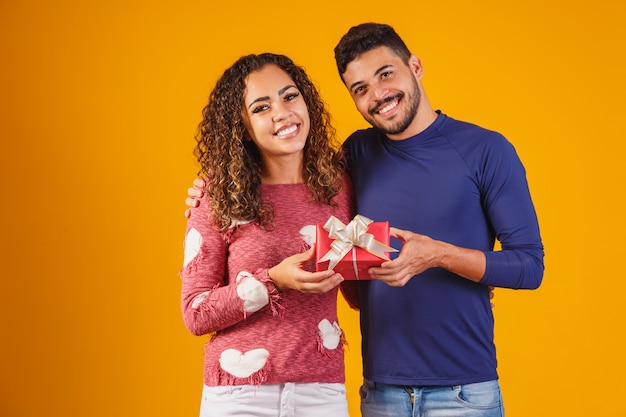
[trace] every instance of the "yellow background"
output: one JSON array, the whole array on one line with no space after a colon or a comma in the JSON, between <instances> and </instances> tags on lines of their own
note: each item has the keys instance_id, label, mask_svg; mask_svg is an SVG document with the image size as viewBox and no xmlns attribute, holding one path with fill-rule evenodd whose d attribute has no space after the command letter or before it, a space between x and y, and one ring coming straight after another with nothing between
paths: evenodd
<instances>
[{"instance_id":1,"label":"yellow background","mask_svg":"<svg viewBox=\"0 0 626 417\"><path fill-rule=\"evenodd\" d=\"M179 268L181 264L186 190L196 174L193 135L209 92L220 73L241 54L270 50L287 54L309 71L330 106L341 138L364 124L335 72L332 50L341 35L351 26L368 20L392 23L425 67L424 84L433 106L458 119L474 122L506 134L525 162L546 248L546 271L543 287L533 292L497 290L495 304L499 369L508 417L626 416L624 341L624 189L624 73L624 9L620 1L454 0L443 2L319 1L302 3L293 1L60 1L4 0L0 1L0 189L2 196L0 223L2 283L0 294L0 416L196 416L201 395L203 340L185 331L179 311ZM358 416L358 387L361 381L357 315L341 305L342 322L350 344L347 361L349 399L352 416Z\"/></svg>"}]
</instances>

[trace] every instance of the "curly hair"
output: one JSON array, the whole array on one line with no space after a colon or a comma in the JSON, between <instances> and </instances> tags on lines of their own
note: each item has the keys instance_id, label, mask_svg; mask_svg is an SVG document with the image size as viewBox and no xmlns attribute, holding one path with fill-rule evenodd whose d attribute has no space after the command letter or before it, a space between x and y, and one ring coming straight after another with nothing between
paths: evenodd
<instances>
[{"instance_id":1,"label":"curly hair","mask_svg":"<svg viewBox=\"0 0 626 417\"><path fill-rule=\"evenodd\" d=\"M229 228L234 221L255 221L268 230L272 228L273 210L270 204L263 202L260 195L262 162L259 151L253 141L245 140L247 133L243 117L244 98L247 78L250 73L261 70L268 65L276 65L289 75L301 93L307 107L310 119L310 131L304 148L303 177L313 199L325 204L333 204L333 199L341 190L341 177L346 169L345 158L335 136L336 132L331 123L331 118L315 86L302 67L298 66L289 58L283 55L264 53L243 56L223 73L210 94L208 103L202 111L203 118L199 125L196 137L197 145L194 153L200 165L199 176L205 179L207 193L214 224L223 232Z\"/></svg>"},{"instance_id":2,"label":"curly hair","mask_svg":"<svg viewBox=\"0 0 626 417\"><path fill-rule=\"evenodd\" d=\"M379 47L384 46L390 49L407 64L411 55L410 51L404 42L391 26L385 24L373 23L364 23L353 27L342 37L334 50L336 64L339 74L343 81L343 76L349 64L362 54Z\"/></svg>"}]
</instances>

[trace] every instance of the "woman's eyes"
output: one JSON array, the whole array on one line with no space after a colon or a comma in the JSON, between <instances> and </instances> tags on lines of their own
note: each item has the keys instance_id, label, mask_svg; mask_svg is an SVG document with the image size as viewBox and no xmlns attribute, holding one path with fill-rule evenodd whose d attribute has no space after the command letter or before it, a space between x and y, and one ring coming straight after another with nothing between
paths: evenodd
<instances>
[{"instance_id":1,"label":"woman's eyes","mask_svg":"<svg viewBox=\"0 0 626 417\"><path fill-rule=\"evenodd\" d=\"M283 100L286 102L292 101L294 100L300 96L300 92L289 92L283 95ZM253 108L252 113L255 114L266 110L270 108L270 104L262 104Z\"/></svg>"},{"instance_id":2,"label":"woman's eyes","mask_svg":"<svg viewBox=\"0 0 626 417\"><path fill-rule=\"evenodd\" d=\"M267 105L259 105L261 106L254 107L252 111L253 115L254 114L258 113L269 108L269 106Z\"/></svg>"},{"instance_id":3,"label":"woman's eyes","mask_svg":"<svg viewBox=\"0 0 626 417\"><path fill-rule=\"evenodd\" d=\"M300 95L299 92L289 92L291 93L287 93L284 97L284 100L287 101L291 101L295 99Z\"/></svg>"}]
</instances>

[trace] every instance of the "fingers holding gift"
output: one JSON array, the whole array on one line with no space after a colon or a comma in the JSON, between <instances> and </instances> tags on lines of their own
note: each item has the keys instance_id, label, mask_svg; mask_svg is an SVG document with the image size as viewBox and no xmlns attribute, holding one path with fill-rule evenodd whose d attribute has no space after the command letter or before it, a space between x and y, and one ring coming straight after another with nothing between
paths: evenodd
<instances>
[{"instance_id":1,"label":"fingers holding gift","mask_svg":"<svg viewBox=\"0 0 626 417\"><path fill-rule=\"evenodd\" d=\"M308 293L324 293L329 291L343 281L343 277L333 271L308 272L301 268L305 261L312 259L315 253L315 248L313 247L305 252L294 255L284 259L281 263L269 269L268 273L274 284L279 290L292 289Z\"/></svg>"},{"instance_id":2,"label":"fingers holding gift","mask_svg":"<svg viewBox=\"0 0 626 417\"><path fill-rule=\"evenodd\" d=\"M395 238L399 239L404 243L398 257L391 261L383 262L380 267L374 268L370 268L369 272L373 278L381 280L392 286L403 286L415 275L435 266L437 257L440 250L439 249L436 241L427 236L395 228L390 228L390 235Z\"/></svg>"}]
</instances>

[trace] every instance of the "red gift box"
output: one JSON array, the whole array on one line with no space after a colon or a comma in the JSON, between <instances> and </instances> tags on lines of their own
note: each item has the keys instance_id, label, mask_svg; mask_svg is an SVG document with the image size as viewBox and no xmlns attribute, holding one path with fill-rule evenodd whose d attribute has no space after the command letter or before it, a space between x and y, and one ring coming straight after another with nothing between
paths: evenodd
<instances>
[{"instance_id":1,"label":"red gift box","mask_svg":"<svg viewBox=\"0 0 626 417\"><path fill-rule=\"evenodd\" d=\"M358 215L346 226L333 216L325 223L317 223L316 228L316 271L322 271L330 268L339 273L347 280L369 280L373 278L367 272L369 268L380 266L382 262L389 260L389 252L398 252L389 246L389 222L375 222L363 216Z\"/></svg>"}]
</instances>

